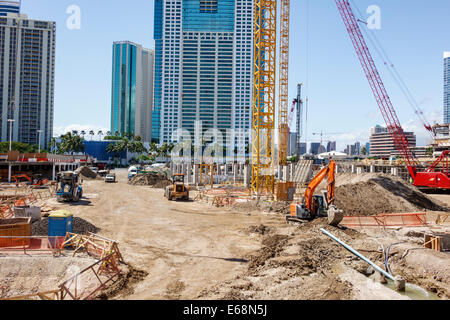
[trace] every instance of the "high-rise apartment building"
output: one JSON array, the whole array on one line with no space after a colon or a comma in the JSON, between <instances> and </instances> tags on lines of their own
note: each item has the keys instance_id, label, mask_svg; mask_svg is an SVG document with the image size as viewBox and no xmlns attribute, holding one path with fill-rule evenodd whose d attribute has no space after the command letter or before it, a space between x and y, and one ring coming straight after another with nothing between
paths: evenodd
<instances>
[{"instance_id":1,"label":"high-rise apartment building","mask_svg":"<svg viewBox=\"0 0 450 320\"><path fill-rule=\"evenodd\" d=\"M142 137L143 141L151 142L152 127L153 87L154 50L144 49L141 45L126 41L121 41L113 43L112 82L111 111L111 131L114 133L128 133Z\"/></svg>"},{"instance_id":2,"label":"high-rise apartment building","mask_svg":"<svg viewBox=\"0 0 450 320\"><path fill-rule=\"evenodd\" d=\"M20 1L6 1L0 0L0 17L2 16L6 16L9 14L20 14Z\"/></svg>"},{"instance_id":3,"label":"high-rise apartment building","mask_svg":"<svg viewBox=\"0 0 450 320\"><path fill-rule=\"evenodd\" d=\"M218 129L224 134L226 129L240 129L241 135L235 139L241 145L249 144L252 104L253 36L253 0L155 0L155 93L153 119L153 135L158 134L160 142L169 142L175 130L181 128L189 131L194 139L193 133L196 123L201 122L203 132L209 129Z\"/></svg>"},{"instance_id":4,"label":"high-rise apartment building","mask_svg":"<svg viewBox=\"0 0 450 320\"><path fill-rule=\"evenodd\" d=\"M54 99L55 46L56 22L28 19L26 15L19 15L8 11L7 16L0 16L0 103L1 111L0 129L1 141L8 141L10 137L10 128L12 124L12 140L32 144L38 144L38 137L42 146L47 147L53 133ZM1 6L0 12L4 12L5 7ZM0 3L4 6L4 1ZM40 129L42 132L39 136Z\"/></svg>"},{"instance_id":5,"label":"high-rise apartment building","mask_svg":"<svg viewBox=\"0 0 450 320\"><path fill-rule=\"evenodd\" d=\"M444 55L444 124L450 124L450 52L445 52Z\"/></svg>"}]
</instances>

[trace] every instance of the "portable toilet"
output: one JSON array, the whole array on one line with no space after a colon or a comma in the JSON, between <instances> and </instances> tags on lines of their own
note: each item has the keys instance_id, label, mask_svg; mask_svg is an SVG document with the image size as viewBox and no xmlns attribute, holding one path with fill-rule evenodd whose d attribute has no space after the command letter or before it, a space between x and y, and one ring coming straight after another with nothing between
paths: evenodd
<instances>
[{"instance_id":1,"label":"portable toilet","mask_svg":"<svg viewBox=\"0 0 450 320\"><path fill-rule=\"evenodd\" d=\"M73 214L66 210L58 210L49 215L48 232L48 236L54 237L58 236L65 237L67 232L72 232Z\"/></svg>"}]
</instances>

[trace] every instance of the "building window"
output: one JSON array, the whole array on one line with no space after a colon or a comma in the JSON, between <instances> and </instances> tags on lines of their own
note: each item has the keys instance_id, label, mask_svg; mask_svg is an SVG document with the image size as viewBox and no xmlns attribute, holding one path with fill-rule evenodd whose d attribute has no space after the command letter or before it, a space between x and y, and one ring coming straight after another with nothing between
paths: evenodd
<instances>
[{"instance_id":1,"label":"building window","mask_svg":"<svg viewBox=\"0 0 450 320\"><path fill-rule=\"evenodd\" d=\"M217 13L218 9L218 0L200 0L200 13Z\"/></svg>"}]
</instances>

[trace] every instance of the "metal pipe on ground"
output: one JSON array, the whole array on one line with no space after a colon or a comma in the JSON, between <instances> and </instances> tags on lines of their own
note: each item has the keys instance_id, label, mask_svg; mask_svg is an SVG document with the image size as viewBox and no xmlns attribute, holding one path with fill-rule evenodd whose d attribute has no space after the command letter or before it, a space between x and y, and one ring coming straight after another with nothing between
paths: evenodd
<instances>
[{"instance_id":1,"label":"metal pipe on ground","mask_svg":"<svg viewBox=\"0 0 450 320\"><path fill-rule=\"evenodd\" d=\"M320 231L334 240L340 244L355 255L369 264L377 271L393 281L397 280L391 275L382 269L366 257L345 243L321 227Z\"/></svg>"}]
</instances>

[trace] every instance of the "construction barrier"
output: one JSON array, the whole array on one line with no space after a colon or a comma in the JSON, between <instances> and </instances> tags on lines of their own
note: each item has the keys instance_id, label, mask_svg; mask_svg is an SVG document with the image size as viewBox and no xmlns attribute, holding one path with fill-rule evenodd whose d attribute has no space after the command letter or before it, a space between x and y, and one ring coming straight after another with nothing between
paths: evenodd
<instances>
[{"instance_id":1,"label":"construction barrier","mask_svg":"<svg viewBox=\"0 0 450 320\"><path fill-rule=\"evenodd\" d=\"M382 214L375 216L345 216L340 225L352 228L373 227L418 227L427 225L426 213L393 213L391 214Z\"/></svg>"},{"instance_id":2,"label":"construction barrier","mask_svg":"<svg viewBox=\"0 0 450 320\"><path fill-rule=\"evenodd\" d=\"M62 244L64 240L64 237L42 237L32 236L13 236L9 237L0 237L0 255L29 255L52 254L53 256L57 256L61 255L62 249Z\"/></svg>"}]
</instances>

